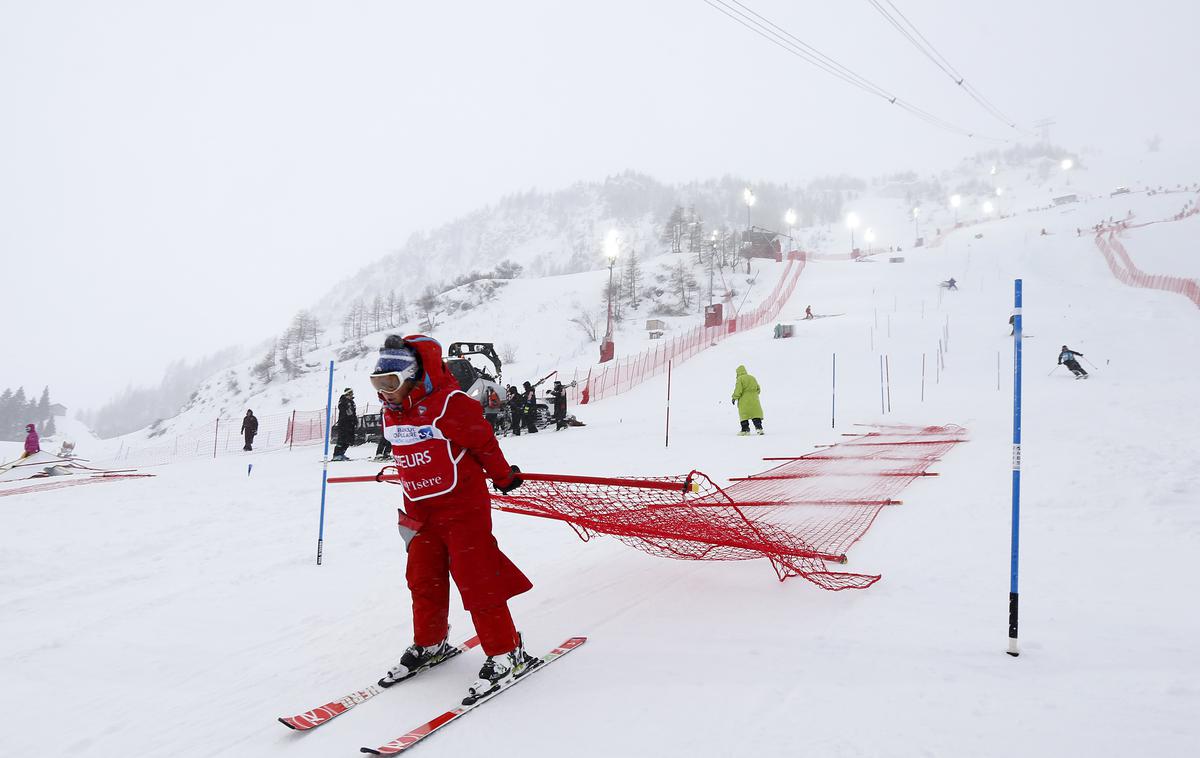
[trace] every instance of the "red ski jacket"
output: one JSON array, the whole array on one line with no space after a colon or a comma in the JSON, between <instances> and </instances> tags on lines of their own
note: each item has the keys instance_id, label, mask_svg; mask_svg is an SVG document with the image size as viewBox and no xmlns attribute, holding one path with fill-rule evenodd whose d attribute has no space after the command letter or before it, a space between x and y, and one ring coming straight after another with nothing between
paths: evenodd
<instances>
[{"instance_id":1,"label":"red ski jacket","mask_svg":"<svg viewBox=\"0 0 1200 758\"><path fill-rule=\"evenodd\" d=\"M428 336L414 335L404 338L420 355L425 375L423 381L404 399L402 409L384 408L384 436L392 443L393 456L402 476L407 513L418 521L440 520L451 511L490 508L487 478L503 485L511 480L510 466L483 414L482 406L460 390L456 381L444 367L440 345Z\"/></svg>"}]
</instances>

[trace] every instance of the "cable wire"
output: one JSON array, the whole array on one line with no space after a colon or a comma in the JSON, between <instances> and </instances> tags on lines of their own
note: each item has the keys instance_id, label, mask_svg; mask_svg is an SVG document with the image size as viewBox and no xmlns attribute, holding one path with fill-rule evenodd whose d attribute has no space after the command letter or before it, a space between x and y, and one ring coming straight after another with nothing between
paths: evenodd
<instances>
[{"instance_id":1,"label":"cable wire","mask_svg":"<svg viewBox=\"0 0 1200 758\"><path fill-rule=\"evenodd\" d=\"M737 0L702 0L707 4L747 29L779 47L836 78L867 93L881 98L935 127L970 138L998 142L1008 142L1009 140L983 136L962 128L900 98L817 49Z\"/></svg>"},{"instance_id":2,"label":"cable wire","mask_svg":"<svg viewBox=\"0 0 1200 758\"><path fill-rule=\"evenodd\" d=\"M891 0L867 0L895 29L992 116L1011 128L1018 129L1017 125L964 77L949 61L920 31ZM894 15L882 6L884 2L896 14Z\"/></svg>"}]
</instances>

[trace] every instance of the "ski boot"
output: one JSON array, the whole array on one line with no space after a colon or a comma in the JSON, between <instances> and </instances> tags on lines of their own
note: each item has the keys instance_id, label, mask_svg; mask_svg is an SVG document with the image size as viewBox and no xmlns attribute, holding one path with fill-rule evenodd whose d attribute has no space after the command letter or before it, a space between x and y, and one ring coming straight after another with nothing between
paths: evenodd
<instances>
[{"instance_id":1,"label":"ski boot","mask_svg":"<svg viewBox=\"0 0 1200 758\"><path fill-rule=\"evenodd\" d=\"M462 701L462 705L471 705L497 691L510 682L523 676L544 662L526 653L522 641L520 641L514 650L504 654L488 657L479 672L479 679L469 688L468 695Z\"/></svg>"},{"instance_id":2,"label":"ski boot","mask_svg":"<svg viewBox=\"0 0 1200 758\"><path fill-rule=\"evenodd\" d=\"M379 686L386 688L406 679L423 670L433 667L458 654L460 651L449 643L448 638L437 644L429 647L410 645L405 651L399 663L390 669L378 682Z\"/></svg>"},{"instance_id":3,"label":"ski boot","mask_svg":"<svg viewBox=\"0 0 1200 758\"><path fill-rule=\"evenodd\" d=\"M759 427L756 431L758 435L765 435L765 430Z\"/></svg>"},{"instance_id":4,"label":"ski boot","mask_svg":"<svg viewBox=\"0 0 1200 758\"><path fill-rule=\"evenodd\" d=\"M749 436L750 432L747 430L742 430L744 431L740 431L736 434L739 436Z\"/></svg>"}]
</instances>

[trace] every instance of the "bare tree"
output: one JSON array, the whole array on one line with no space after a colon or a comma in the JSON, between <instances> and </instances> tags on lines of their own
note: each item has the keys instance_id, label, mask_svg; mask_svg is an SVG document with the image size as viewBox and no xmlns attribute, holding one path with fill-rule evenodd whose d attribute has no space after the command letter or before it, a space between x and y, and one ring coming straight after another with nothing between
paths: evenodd
<instances>
[{"instance_id":1,"label":"bare tree","mask_svg":"<svg viewBox=\"0 0 1200 758\"><path fill-rule=\"evenodd\" d=\"M600 318L598 313L588 311L581 306L574 317L570 319L570 323L576 325L585 335L589 341L597 341L600 335Z\"/></svg>"},{"instance_id":2,"label":"bare tree","mask_svg":"<svg viewBox=\"0 0 1200 758\"><path fill-rule=\"evenodd\" d=\"M680 307L685 309L691 306L691 294L698 286L690 268L681 259L670 271L668 280L671 290L678 295Z\"/></svg>"},{"instance_id":3,"label":"bare tree","mask_svg":"<svg viewBox=\"0 0 1200 758\"><path fill-rule=\"evenodd\" d=\"M517 359L517 345L511 342L507 342L500 345L499 354L503 363L508 364L514 363Z\"/></svg>"},{"instance_id":4,"label":"bare tree","mask_svg":"<svg viewBox=\"0 0 1200 758\"><path fill-rule=\"evenodd\" d=\"M383 328L384 316L384 303L381 295L377 293L372 300L367 313L370 331L377 332Z\"/></svg>"},{"instance_id":5,"label":"bare tree","mask_svg":"<svg viewBox=\"0 0 1200 758\"><path fill-rule=\"evenodd\" d=\"M394 311L396 325L399 325L409 320L409 314L408 305L403 295L400 295L396 300Z\"/></svg>"},{"instance_id":6,"label":"bare tree","mask_svg":"<svg viewBox=\"0 0 1200 758\"><path fill-rule=\"evenodd\" d=\"M437 317L438 294L432 287L428 287L416 302L417 307L422 319L421 327L423 331L430 332L438 326Z\"/></svg>"}]
</instances>

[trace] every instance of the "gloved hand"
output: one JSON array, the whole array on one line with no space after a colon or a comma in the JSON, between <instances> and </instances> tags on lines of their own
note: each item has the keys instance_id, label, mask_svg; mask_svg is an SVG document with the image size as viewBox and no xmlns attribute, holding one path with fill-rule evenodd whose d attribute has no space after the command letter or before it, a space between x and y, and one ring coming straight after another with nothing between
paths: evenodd
<instances>
[{"instance_id":1,"label":"gloved hand","mask_svg":"<svg viewBox=\"0 0 1200 758\"><path fill-rule=\"evenodd\" d=\"M502 484L498 481L493 482L494 488L503 494L507 494L514 490L523 484L523 480L520 474L520 470L517 466L512 465L510 471L510 475L508 480Z\"/></svg>"},{"instance_id":2,"label":"gloved hand","mask_svg":"<svg viewBox=\"0 0 1200 758\"><path fill-rule=\"evenodd\" d=\"M731 399L731 404L737 405L737 399Z\"/></svg>"},{"instance_id":3,"label":"gloved hand","mask_svg":"<svg viewBox=\"0 0 1200 758\"><path fill-rule=\"evenodd\" d=\"M398 530L405 543L406 553L409 548L411 541L420 529L422 524L409 516L402 510L398 510Z\"/></svg>"}]
</instances>

